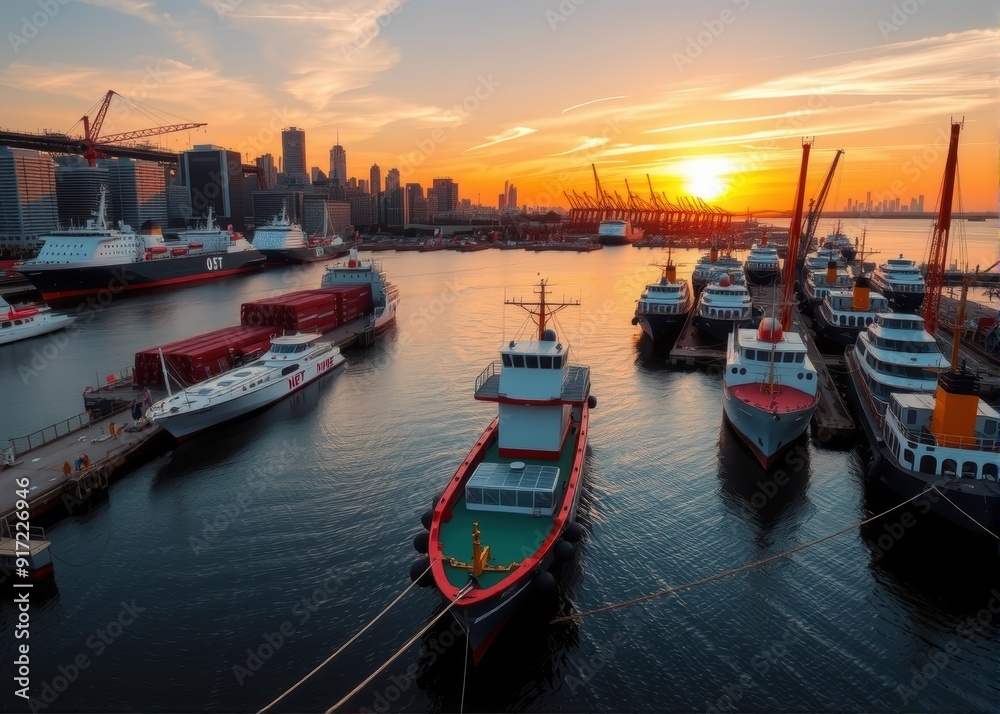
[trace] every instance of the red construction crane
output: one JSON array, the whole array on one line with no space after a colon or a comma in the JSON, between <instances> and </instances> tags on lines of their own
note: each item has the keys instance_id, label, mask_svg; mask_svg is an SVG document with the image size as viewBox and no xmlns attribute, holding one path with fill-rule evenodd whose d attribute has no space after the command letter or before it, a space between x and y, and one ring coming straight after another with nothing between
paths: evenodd
<instances>
[{"instance_id":1,"label":"red construction crane","mask_svg":"<svg viewBox=\"0 0 1000 714\"><path fill-rule=\"evenodd\" d=\"M113 90L108 90L100 104L93 119L86 115L81 118L84 127L83 154L90 166L94 166L96 159L102 156L101 148L105 145L123 141L127 141L205 126L205 123L184 123L157 127L109 135L101 137L100 132L112 99L117 93Z\"/></svg>"},{"instance_id":2,"label":"red construction crane","mask_svg":"<svg viewBox=\"0 0 1000 714\"><path fill-rule=\"evenodd\" d=\"M952 122L948 154L946 160L939 214L934 230L925 280L924 317L926 331L934 336L936 330L944 282L945 263L947 255L955 181L957 169L957 154L959 135L964 122Z\"/></svg>"},{"instance_id":3,"label":"red construction crane","mask_svg":"<svg viewBox=\"0 0 1000 714\"><path fill-rule=\"evenodd\" d=\"M791 325L792 303L794 292L796 258L798 247L798 243L801 231L804 196L807 177L808 162L812 139L803 140L802 147L802 157L794 207L794 212L790 228L783 274L783 292L780 315L780 320L783 330L788 331Z\"/></svg>"}]
</instances>

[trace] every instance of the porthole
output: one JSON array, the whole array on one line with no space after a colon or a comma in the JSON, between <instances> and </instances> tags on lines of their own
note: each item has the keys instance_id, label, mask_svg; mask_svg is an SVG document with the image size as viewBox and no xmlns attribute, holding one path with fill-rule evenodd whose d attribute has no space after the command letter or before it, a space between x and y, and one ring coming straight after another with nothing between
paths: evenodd
<instances>
[{"instance_id":1,"label":"porthole","mask_svg":"<svg viewBox=\"0 0 1000 714\"><path fill-rule=\"evenodd\" d=\"M746 368L740 368L739 372L741 375L745 375L747 371Z\"/></svg>"},{"instance_id":2,"label":"porthole","mask_svg":"<svg viewBox=\"0 0 1000 714\"><path fill-rule=\"evenodd\" d=\"M808 380L812 380L813 378L813 374L811 373L807 373L806 375L806 379Z\"/></svg>"},{"instance_id":3,"label":"porthole","mask_svg":"<svg viewBox=\"0 0 1000 714\"><path fill-rule=\"evenodd\" d=\"M804 378L804 374L800 372L800 373L797 374L797 378L800 380L802 380Z\"/></svg>"},{"instance_id":4,"label":"porthole","mask_svg":"<svg viewBox=\"0 0 1000 714\"><path fill-rule=\"evenodd\" d=\"M738 368L734 367L733 366L732 370L731 370L733 374L737 374L738 372Z\"/></svg>"}]
</instances>

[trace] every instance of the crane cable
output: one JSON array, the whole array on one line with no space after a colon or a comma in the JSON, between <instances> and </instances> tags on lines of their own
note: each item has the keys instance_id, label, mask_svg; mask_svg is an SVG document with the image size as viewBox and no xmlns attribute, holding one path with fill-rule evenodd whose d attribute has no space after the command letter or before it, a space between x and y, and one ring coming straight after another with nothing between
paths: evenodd
<instances>
[{"instance_id":1,"label":"crane cable","mask_svg":"<svg viewBox=\"0 0 1000 714\"><path fill-rule=\"evenodd\" d=\"M924 490L910 498L878 514L837 531L786 551L754 562L694 581L674 587L670 587L625 601L606 605L592 610L566 615L553 619L550 624L563 623L581 619L585 617L617 609L674 593L721 579L740 572L756 568L767 563L787 557L795 553L831 539L879 519L927 494L932 490L943 496L953 505L956 505L936 488L934 484L929 484ZM959 509L965 516L973 518Z\"/></svg>"},{"instance_id":2,"label":"crane cable","mask_svg":"<svg viewBox=\"0 0 1000 714\"><path fill-rule=\"evenodd\" d=\"M350 692L335 704L326 710L325 714L331 714L350 699L401 655L420 637L425 633L455 605L466 594L474 587L475 583L471 580L463 587L449 604L423 628L409 640L389 659Z\"/></svg>"},{"instance_id":3,"label":"crane cable","mask_svg":"<svg viewBox=\"0 0 1000 714\"><path fill-rule=\"evenodd\" d=\"M259 710L257 714L263 714L314 675L337 656L373 625L401 599L433 568L433 561L422 574L416 579L372 620L345 643L336 651L296 683L271 702Z\"/></svg>"}]
</instances>

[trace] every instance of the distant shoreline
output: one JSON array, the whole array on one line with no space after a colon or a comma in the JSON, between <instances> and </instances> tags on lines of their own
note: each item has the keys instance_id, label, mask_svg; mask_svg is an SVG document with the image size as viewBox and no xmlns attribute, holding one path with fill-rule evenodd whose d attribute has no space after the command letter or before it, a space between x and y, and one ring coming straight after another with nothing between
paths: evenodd
<instances>
[{"instance_id":1,"label":"distant shoreline","mask_svg":"<svg viewBox=\"0 0 1000 714\"><path fill-rule=\"evenodd\" d=\"M879 212L862 212L824 211L821 218L861 218L884 219L937 219L938 212L891 213ZM968 212L952 213L952 220L997 220L1000 216L997 212ZM792 211L769 211L755 212L751 211L751 215L775 217L791 217Z\"/></svg>"}]
</instances>

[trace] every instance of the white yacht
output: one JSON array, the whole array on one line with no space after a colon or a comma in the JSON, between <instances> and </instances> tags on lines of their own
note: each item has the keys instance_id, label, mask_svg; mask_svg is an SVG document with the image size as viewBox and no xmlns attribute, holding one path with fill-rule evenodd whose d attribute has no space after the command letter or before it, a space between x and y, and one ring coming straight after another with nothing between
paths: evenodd
<instances>
[{"instance_id":1,"label":"white yacht","mask_svg":"<svg viewBox=\"0 0 1000 714\"><path fill-rule=\"evenodd\" d=\"M754 285L770 285L777 281L780 276L781 270L777 249L767 244L765 238L761 243L753 246L743 266L747 281Z\"/></svg>"},{"instance_id":2,"label":"white yacht","mask_svg":"<svg viewBox=\"0 0 1000 714\"><path fill-rule=\"evenodd\" d=\"M53 332L67 327L75 321L77 317L58 313L53 313L47 305L32 305L13 307L0 296L0 345Z\"/></svg>"},{"instance_id":3,"label":"white yacht","mask_svg":"<svg viewBox=\"0 0 1000 714\"><path fill-rule=\"evenodd\" d=\"M749 291L738 279L734 280L729 274L723 273L701 291L695 310L695 315L692 322L695 327L721 342L725 341L734 329L753 326L756 321L756 310L752 303Z\"/></svg>"},{"instance_id":4,"label":"white yacht","mask_svg":"<svg viewBox=\"0 0 1000 714\"><path fill-rule=\"evenodd\" d=\"M344 364L345 360L337 347L328 342L318 342L319 334L297 334L271 338L271 348L256 361L194 385L155 403L149 409L146 416L179 440L183 440L214 427L267 407Z\"/></svg>"},{"instance_id":5,"label":"white yacht","mask_svg":"<svg viewBox=\"0 0 1000 714\"><path fill-rule=\"evenodd\" d=\"M665 338L676 337L683 326L693 306L693 300L687 281L682 279L677 280L676 267L668 257L668 262L661 266L664 272L658 281L647 285L640 296L632 323L634 325L638 324L646 335L655 342Z\"/></svg>"},{"instance_id":6,"label":"white yacht","mask_svg":"<svg viewBox=\"0 0 1000 714\"><path fill-rule=\"evenodd\" d=\"M333 259L348 254L349 248L340 237L308 237L300 225L289 220L286 207L283 206L282 215L273 217L271 221L257 228L253 238L253 246L264 254L269 263L302 263Z\"/></svg>"},{"instance_id":7,"label":"white yacht","mask_svg":"<svg viewBox=\"0 0 1000 714\"><path fill-rule=\"evenodd\" d=\"M889 302L879 293L871 290L867 278L860 276L855 280L854 290L829 290L820 307L814 314L817 334L835 344L845 347L854 343L857 337L864 329L873 324L878 314L890 312Z\"/></svg>"},{"instance_id":8,"label":"white yacht","mask_svg":"<svg viewBox=\"0 0 1000 714\"><path fill-rule=\"evenodd\" d=\"M916 312L922 305L925 293L925 281L914 261L905 259L901 253L898 259L890 259L886 262L878 265L871 279L872 286L883 294L894 309L904 312Z\"/></svg>"}]
</instances>

